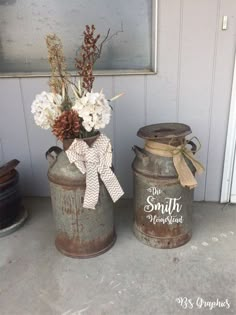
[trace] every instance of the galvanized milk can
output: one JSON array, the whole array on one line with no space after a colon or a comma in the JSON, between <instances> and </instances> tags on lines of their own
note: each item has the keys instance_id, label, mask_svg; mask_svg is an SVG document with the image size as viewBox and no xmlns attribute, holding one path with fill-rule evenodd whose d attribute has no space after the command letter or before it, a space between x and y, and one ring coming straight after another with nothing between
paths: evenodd
<instances>
[{"instance_id":1,"label":"galvanized milk can","mask_svg":"<svg viewBox=\"0 0 236 315\"><path fill-rule=\"evenodd\" d=\"M176 149L176 154L178 154L182 148L190 144L194 153L196 150L196 145L191 141L186 141L184 137L191 133L190 127L186 125L177 123L164 123L147 126L140 129L137 134L141 138L145 139L146 142L144 150L134 145L134 149L136 156L132 165L134 176L134 232L137 238L142 242L150 246L158 248L172 248L180 246L184 244L190 240L192 232L191 231L193 190L180 184L179 178L173 161L173 157L167 157L156 154L156 151L149 149L149 144L153 145L164 145L161 152L168 153L169 147ZM195 172L195 168L189 160L184 158L192 176Z\"/></svg>"},{"instance_id":2,"label":"galvanized milk can","mask_svg":"<svg viewBox=\"0 0 236 315\"><path fill-rule=\"evenodd\" d=\"M114 244L116 237L114 223L113 203L103 183L100 183L99 200L95 210L83 208L83 201L85 193L86 183L86 178L75 165L70 163L66 154L63 150L58 147L52 147L45 153L49 163L48 177L50 185L53 213L56 225L56 237L55 244L58 250L67 256L81 258L87 258L99 255L105 252ZM64 143L64 149L68 148Z\"/></svg>"}]
</instances>

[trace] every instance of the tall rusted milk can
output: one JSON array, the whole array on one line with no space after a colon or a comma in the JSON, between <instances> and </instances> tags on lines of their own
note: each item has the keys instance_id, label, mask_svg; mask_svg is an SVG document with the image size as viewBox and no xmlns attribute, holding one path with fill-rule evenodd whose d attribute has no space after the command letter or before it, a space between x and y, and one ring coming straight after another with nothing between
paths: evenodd
<instances>
[{"instance_id":1,"label":"tall rusted milk can","mask_svg":"<svg viewBox=\"0 0 236 315\"><path fill-rule=\"evenodd\" d=\"M158 156L136 146L133 147L136 155L132 165L134 176L134 233L138 240L150 246L157 248L172 248L180 246L184 244L190 240L192 234L191 230L193 189L181 186L173 162L173 158L169 157ZM144 139L166 144L170 144L177 147L185 141L185 137L191 133L190 127L186 125L177 123L165 123L147 126L140 129L136 135ZM195 169L191 162L186 161L194 175ZM195 145L191 140L192 150L197 150Z\"/></svg>"},{"instance_id":2,"label":"tall rusted milk can","mask_svg":"<svg viewBox=\"0 0 236 315\"><path fill-rule=\"evenodd\" d=\"M56 237L55 244L57 249L65 255L76 258L90 258L102 254L112 247L115 242L116 238L114 223L113 203L103 183L100 183L99 198L98 203L95 210L83 208L83 201L85 193L86 183L86 177L78 169L75 165L70 163L66 154L63 150L58 147L52 147L46 152L46 156L49 162L48 179L49 179L53 212L56 225ZM68 149L68 145L64 143L64 149Z\"/></svg>"}]
</instances>

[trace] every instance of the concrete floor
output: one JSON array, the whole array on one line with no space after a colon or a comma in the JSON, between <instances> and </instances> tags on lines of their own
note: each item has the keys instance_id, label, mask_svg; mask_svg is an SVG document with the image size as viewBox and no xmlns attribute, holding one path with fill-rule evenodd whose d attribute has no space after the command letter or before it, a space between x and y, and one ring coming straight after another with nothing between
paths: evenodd
<instances>
[{"instance_id":1,"label":"concrete floor","mask_svg":"<svg viewBox=\"0 0 236 315\"><path fill-rule=\"evenodd\" d=\"M194 203L194 212L193 237L189 243L179 248L167 250L153 249L137 241L132 232L132 201L121 200L116 206L117 241L113 248L106 253L98 257L84 260L79 260L66 257L60 254L54 246L54 235L55 231L52 215L50 202L49 198L31 198L24 201L25 206L30 212L30 217L23 227L12 234L0 239L0 315L7 315L113 315L147 315L206 314L236 314L235 260L236 256L236 233L235 229L236 217L236 206L229 205L225 206L213 203ZM209 309L217 300L223 303L227 300L229 304L218 306L211 311ZM211 302L201 306L202 299Z\"/></svg>"}]
</instances>

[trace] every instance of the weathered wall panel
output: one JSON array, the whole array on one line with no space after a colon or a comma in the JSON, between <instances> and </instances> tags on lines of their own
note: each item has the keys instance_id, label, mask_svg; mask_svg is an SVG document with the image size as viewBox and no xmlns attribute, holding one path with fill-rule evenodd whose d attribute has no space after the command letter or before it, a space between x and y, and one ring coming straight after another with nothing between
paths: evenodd
<instances>
[{"instance_id":1,"label":"weathered wall panel","mask_svg":"<svg viewBox=\"0 0 236 315\"><path fill-rule=\"evenodd\" d=\"M131 149L134 144L142 145L143 141L136 136L137 130L145 124L176 121L189 124L193 130L193 134L200 138L202 149L197 155L206 167L206 173L199 178L199 185L195 192L195 199L218 201L220 197L220 192L229 107L236 39L236 4L234 0L175 0L159 0L158 43L158 75L134 76L96 77L94 91L103 88L108 98L122 92L126 94L112 104L113 108L113 119L105 131L112 140L114 151L114 164L116 172L126 193L126 197L132 197L132 176L131 165L134 155ZM48 89L46 78L26 78L24 79L0 79L0 86L1 99L0 104L1 109L0 120L0 157L2 162L12 158L18 158L22 161L19 169L21 173L22 185L25 194L38 195L48 195L47 172L47 162L44 156L45 151L51 146L55 145L56 141L49 131L42 130L35 125L31 111L31 104L36 94ZM228 15L229 21L228 30L222 31L221 27L222 15Z\"/></svg>"},{"instance_id":2,"label":"weathered wall panel","mask_svg":"<svg viewBox=\"0 0 236 315\"><path fill-rule=\"evenodd\" d=\"M144 81L144 76L133 76L131 77L115 77L114 88L116 94L124 91L125 95L117 101L114 107L114 117L115 121L114 130L114 143L115 161L116 171L121 184L126 193L126 197L132 197L132 179L131 164L135 154L132 151L132 146L141 142L136 136L137 130L145 124L145 104Z\"/></svg>"},{"instance_id":3,"label":"weathered wall panel","mask_svg":"<svg viewBox=\"0 0 236 315\"><path fill-rule=\"evenodd\" d=\"M194 135L200 139L203 148L197 155L205 166L207 162L207 153L209 137L209 125L211 110L211 98L212 90L215 52L216 24L217 26L219 1L207 0L201 0L197 1L191 0L184 1L183 16L183 32L182 37L180 81L179 92L179 107L178 120L191 126ZM204 200L205 188L206 172L198 178L199 185L195 191L195 198L198 200Z\"/></svg>"},{"instance_id":4,"label":"weathered wall panel","mask_svg":"<svg viewBox=\"0 0 236 315\"><path fill-rule=\"evenodd\" d=\"M147 98L147 123L150 124L158 122L169 122L177 120L178 102L177 104L180 65L179 52L181 45L182 25L181 27L182 19L182 0L177 0L175 1L169 0L159 2L159 18L158 27L159 31L158 40L158 75L154 76L147 76L146 94Z\"/></svg>"},{"instance_id":5,"label":"weathered wall panel","mask_svg":"<svg viewBox=\"0 0 236 315\"><path fill-rule=\"evenodd\" d=\"M6 79L0 81L0 93L1 97L0 104L0 135L1 143L0 147L3 164L15 158L21 162L18 167L21 177L21 188L25 194L32 194L32 188L33 184L31 158L29 150L28 133L25 121L25 116L19 80L11 79Z\"/></svg>"},{"instance_id":6,"label":"weathered wall panel","mask_svg":"<svg viewBox=\"0 0 236 315\"><path fill-rule=\"evenodd\" d=\"M223 170L224 157L227 131L229 109L234 63L234 59L236 44L236 17L232 18L232 13L236 11L236 0L225 0L221 2L219 16L216 27L216 39L215 62L213 74L213 81L212 92L211 109L209 125L210 129L208 144L208 158L206 166L206 179L205 200L210 201L218 200L220 195L222 182L221 181ZM227 31L222 31L222 18L224 15L231 16L229 22Z\"/></svg>"},{"instance_id":7,"label":"weathered wall panel","mask_svg":"<svg viewBox=\"0 0 236 315\"><path fill-rule=\"evenodd\" d=\"M31 105L34 99L36 94L40 94L42 90L43 91L48 89L47 83L49 79L43 78L33 79L29 78L20 79L21 90L23 95L24 109L28 134L28 138L32 165L33 182L32 184L33 194L43 196L48 194L49 190L48 180L46 175L47 171L48 163L45 158L45 152L52 146L56 144L55 138L49 130L44 130L38 127L34 122L33 116L31 113Z\"/></svg>"}]
</instances>

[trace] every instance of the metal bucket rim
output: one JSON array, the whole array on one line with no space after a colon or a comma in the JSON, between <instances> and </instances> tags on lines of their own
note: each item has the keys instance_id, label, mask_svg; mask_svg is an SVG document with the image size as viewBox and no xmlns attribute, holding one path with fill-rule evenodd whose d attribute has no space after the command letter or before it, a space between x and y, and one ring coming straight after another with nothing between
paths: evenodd
<instances>
[{"instance_id":1,"label":"metal bucket rim","mask_svg":"<svg viewBox=\"0 0 236 315\"><path fill-rule=\"evenodd\" d=\"M159 123L157 124L153 124L145 126L139 129L137 133L137 136L144 139L154 140L163 139L167 139L184 137L192 133L191 129L188 125L180 123Z\"/></svg>"}]
</instances>

